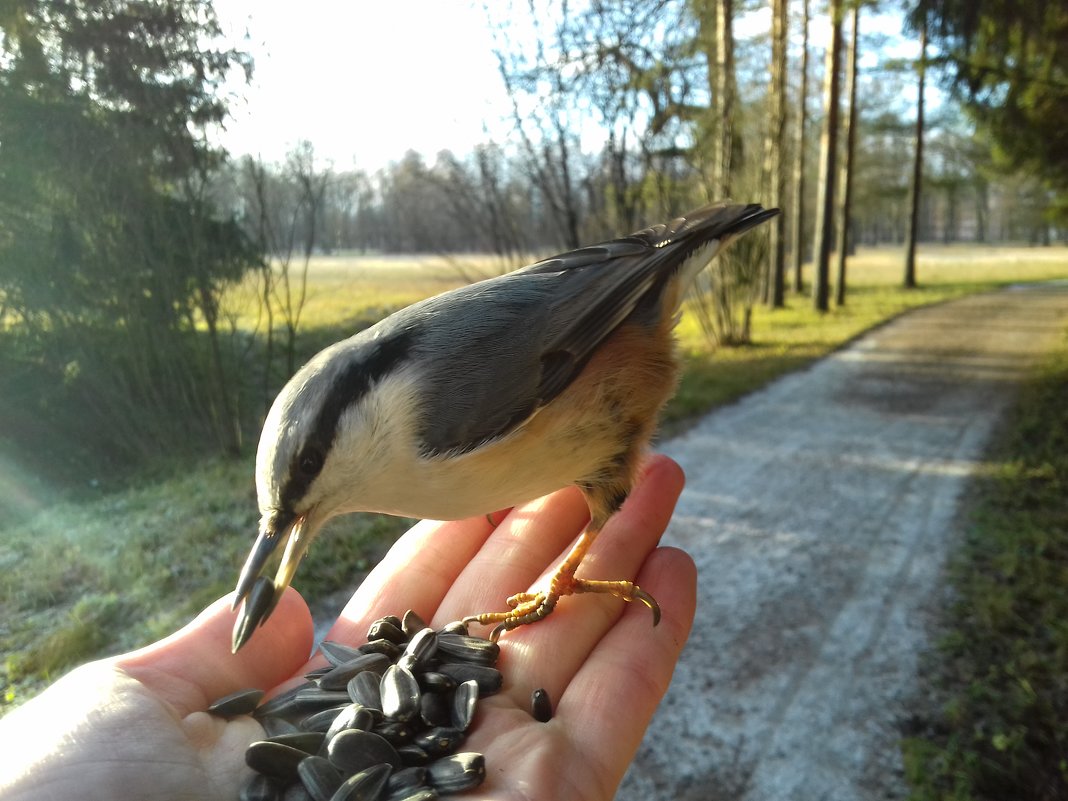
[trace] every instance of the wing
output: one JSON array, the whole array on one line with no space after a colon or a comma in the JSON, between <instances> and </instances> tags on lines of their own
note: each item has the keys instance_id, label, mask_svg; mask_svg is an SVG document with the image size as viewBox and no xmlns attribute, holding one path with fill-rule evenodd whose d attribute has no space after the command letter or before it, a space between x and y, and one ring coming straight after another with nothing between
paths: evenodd
<instances>
[{"instance_id":1,"label":"wing","mask_svg":"<svg viewBox=\"0 0 1068 801\"><path fill-rule=\"evenodd\" d=\"M670 222L652 227L623 238L565 253L494 279L490 279L410 307L415 319L432 317L434 325L417 325L421 366L429 366L427 380L434 386L426 393L422 439L426 453L463 452L507 434L553 400L579 374L599 345L628 318L653 326L662 312L659 301L669 279L681 271L680 279L689 282L728 240L774 215L758 206L709 206ZM700 264L687 263L693 256Z\"/></svg>"}]
</instances>

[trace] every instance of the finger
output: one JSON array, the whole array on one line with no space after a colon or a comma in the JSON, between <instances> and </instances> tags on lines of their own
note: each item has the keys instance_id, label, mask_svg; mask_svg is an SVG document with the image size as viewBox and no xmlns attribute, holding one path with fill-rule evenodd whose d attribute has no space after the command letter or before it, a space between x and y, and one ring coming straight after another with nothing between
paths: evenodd
<instances>
[{"instance_id":1,"label":"finger","mask_svg":"<svg viewBox=\"0 0 1068 801\"><path fill-rule=\"evenodd\" d=\"M556 565L589 520L588 507L577 488L570 487L516 508L502 521L468 562L442 602L439 617L445 621L483 612L504 610L505 599L515 593L528 590L552 566Z\"/></svg>"},{"instance_id":2,"label":"finger","mask_svg":"<svg viewBox=\"0 0 1068 801\"><path fill-rule=\"evenodd\" d=\"M236 614L230 610L233 595L217 600L187 626L168 638L145 648L117 658L116 665L163 697L182 714L204 709L215 699L237 690L251 687L269 689L286 680L305 662L312 647L313 625L308 607L296 591L289 587L283 595L277 607L254 638L237 654L231 654L231 634Z\"/></svg>"},{"instance_id":3,"label":"finger","mask_svg":"<svg viewBox=\"0 0 1068 801\"><path fill-rule=\"evenodd\" d=\"M385 614L400 614L411 608L427 621L432 619L443 597L466 565L495 529L484 516L461 521L424 521L416 525L399 539L356 591L327 635L327 639L343 642L363 642L369 623Z\"/></svg>"},{"instance_id":4,"label":"finger","mask_svg":"<svg viewBox=\"0 0 1068 801\"><path fill-rule=\"evenodd\" d=\"M691 629L696 605L696 567L688 554L673 548L660 548L651 555L639 573L639 581L658 598L664 614L660 626L652 630L642 609L630 607L600 642L559 699L554 722L566 727L595 725L603 732L613 732L615 736L591 736L585 739L587 750L586 762L608 772L602 779L610 797L637 749L657 706L667 690L677 661Z\"/></svg>"},{"instance_id":5,"label":"finger","mask_svg":"<svg viewBox=\"0 0 1068 801\"><path fill-rule=\"evenodd\" d=\"M535 624L521 627L502 637L502 656L511 679L509 689L515 703L525 706L533 689L545 688L553 699L559 698L593 650L625 611L634 618L636 642L647 640L654 631L652 613L640 602L627 603L610 595L583 594L563 598L552 614ZM595 541L580 570L582 576L601 579L634 579L659 601L657 593L636 577L647 557L655 550L668 523L685 480L681 468L667 457L653 456L644 467L644 471L620 512L613 516ZM553 653L553 660L543 659L545 653ZM670 611L662 606L662 613L667 616Z\"/></svg>"}]
</instances>

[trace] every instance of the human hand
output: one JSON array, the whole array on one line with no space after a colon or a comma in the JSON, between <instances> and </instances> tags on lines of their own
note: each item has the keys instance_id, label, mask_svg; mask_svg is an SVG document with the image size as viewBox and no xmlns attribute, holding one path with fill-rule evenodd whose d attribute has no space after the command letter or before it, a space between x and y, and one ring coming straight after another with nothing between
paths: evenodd
<instances>
[{"instance_id":1,"label":"human hand","mask_svg":"<svg viewBox=\"0 0 1068 801\"><path fill-rule=\"evenodd\" d=\"M582 564L585 576L632 576L660 602L664 620L654 630L647 608L597 594L565 598L549 618L505 634L501 640L502 692L483 700L464 748L486 755L487 779L478 791L481 798L611 799L667 686L694 616L696 570L688 556L674 549L656 547L683 484L680 468L664 457L654 457L622 511L612 519ZM80 668L0 722L2 798L235 799L245 774L243 751L263 731L253 719L221 720L202 711L216 698L246 686L272 688L322 662L307 661L313 629L307 607L296 592L288 591L269 620L238 655L230 655L230 598L220 600L175 636L140 651ZM495 529L484 517L448 523L422 522L401 538L359 588L327 636L339 642L359 643L373 619L412 608L435 628L473 612L500 608L506 596L544 581L586 523L588 511L579 493L573 487L511 511ZM531 690L546 687L557 711L550 723L535 722L528 711Z\"/></svg>"}]
</instances>

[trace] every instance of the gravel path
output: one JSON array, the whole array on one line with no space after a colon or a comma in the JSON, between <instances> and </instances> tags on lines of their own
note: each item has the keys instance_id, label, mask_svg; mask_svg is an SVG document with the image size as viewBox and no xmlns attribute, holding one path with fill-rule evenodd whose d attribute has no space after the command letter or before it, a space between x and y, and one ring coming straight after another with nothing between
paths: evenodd
<instances>
[{"instance_id":1,"label":"gravel path","mask_svg":"<svg viewBox=\"0 0 1068 801\"><path fill-rule=\"evenodd\" d=\"M1020 377L1068 326L1068 283L1016 288L914 311L858 340L853 346L704 419L696 428L660 448L683 465L689 479L666 540L691 552L699 568L698 619L670 690L617 797L621 800L872 801L906 796L898 742L922 652L928 647L929 612L943 591L940 571L953 540L958 499Z\"/></svg>"}]
</instances>

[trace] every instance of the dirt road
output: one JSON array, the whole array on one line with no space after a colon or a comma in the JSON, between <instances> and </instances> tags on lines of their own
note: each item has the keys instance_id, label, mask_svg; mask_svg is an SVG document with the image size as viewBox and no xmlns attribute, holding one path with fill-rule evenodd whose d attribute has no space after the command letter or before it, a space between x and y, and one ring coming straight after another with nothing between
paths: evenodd
<instances>
[{"instance_id":1,"label":"dirt road","mask_svg":"<svg viewBox=\"0 0 1068 801\"><path fill-rule=\"evenodd\" d=\"M930 610L944 591L940 572L953 537L960 494L1021 375L1068 327L1068 284L1047 284L970 298L907 314L828 359L712 415L685 435L660 448L683 465L689 480L666 540L691 552L699 568L698 620L668 695L617 797L621 800L870 801L905 797L898 740L921 653L928 648Z\"/></svg>"}]
</instances>

